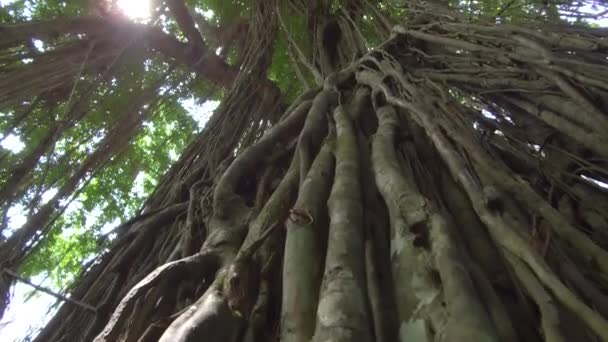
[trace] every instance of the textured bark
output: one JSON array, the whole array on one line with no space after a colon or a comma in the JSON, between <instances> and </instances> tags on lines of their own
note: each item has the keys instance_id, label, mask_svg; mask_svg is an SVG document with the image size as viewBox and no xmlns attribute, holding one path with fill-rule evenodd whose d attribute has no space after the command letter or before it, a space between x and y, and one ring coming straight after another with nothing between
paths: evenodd
<instances>
[{"instance_id":1,"label":"textured bark","mask_svg":"<svg viewBox=\"0 0 608 342\"><path fill-rule=\"evenodd\" d=\"M85 340L110 341L333 341L608 341L607 303L608 275L607 195L592 180L606 180L607 89L606 44L603 31L578 27L501 24L466 17L437 3L407 2L408 21L391 11L390 4L361 0L336 9L331 1L254 1L238 65L220 69L221 57L204 53L208 48L183 2L171 0L168 5L187 44L155 29L137 24L122 25L111 33L130 27L142 35L137 44L160 52L226 88L224 100L201 133L151 195L141 216L119 228L119 236L106 254L74 284L70 298L96 308L93 312L65 304L38 337L38 341L60 341L81 330ZM275 38L283 32L295 54L289 61L306 65L297 76L305 83L312 79L319 85L289 104L267 79ZM29 24L2 29L15 35L0 38L0 46L18 46L25 38L44 35L43 27L59 34L85 33L110 42L101 20L82 19L71 22ZM299 16L311 32L301 36L292 33L283 20L289 15ZM368 51L370 33L379 43Z\"/></svg>"},{"instance_id":2,"label":"textured bark","mask_svg":"<svg viewBox=\"0 0 608 342\"><path fill-rule=\"evenodd\" d=\"M424 241L415 237L415 225L425 218L424 199L412 188L413 182L410 171L401 170L399 165L394 146L396 129L398 125L396 114L392 107L383 107L378 110L379 126L372 147L372 159L377 185L386 202L391 220L391 238L390 246L392 271L395 284L396 296L400 325L400 339L413 338L425 339L427 334L425 325L423 320L415 318L414 314L420 302L429 303L439 296L438 284L433 284L428 273L429 269L426 263L423 248Z\"/></svg>"},{"instance_id":3,"label":"textured bark","mask_svg":"<svg viewBox=\"0 0 608 342\"><path fill-rule=\"evenodd\" d=\"M351 120L343 106L338 106L333 113L336 124L336 141L335 154L336 158L335 177L328 203L329 217L330 221L324 274L319 299L316 330L312 341L370 341L371 337L366 301L364 250L364 237L361 178L361 170L358 144Z\"/></svg>"},{"instance_id":4,"label":"textured bark","mask_svg":"<svg viewBox=\"0 0 608 342\"><path fill-rule=\"evenodd\" d=\"M287 232L283 265L283 295L281 320L283 328L281 330L281 340L288 341L309 341L314 332L319 291L321 284L324 246L323 239L327 235L326 218L324 213L332 182L334 159L331 152L331 146L326 142L322 147L301 186L297 200L286 223Z\"/></svg>"}]
</instances>

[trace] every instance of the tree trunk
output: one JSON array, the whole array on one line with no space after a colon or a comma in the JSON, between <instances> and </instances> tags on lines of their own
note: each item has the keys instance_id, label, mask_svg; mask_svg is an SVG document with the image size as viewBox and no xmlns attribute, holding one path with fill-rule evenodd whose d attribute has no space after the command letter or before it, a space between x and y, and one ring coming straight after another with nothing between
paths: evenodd
<instances>
[{"instance_id":1,"label":"tree trunk","mask_svg":"<svg viewBox=\"0 0 608 342\"><path fill-rule=\"evenodd\" d=\"M241 70L213 118L153 193L140 219L131 220L101 259L84 272L71 290L71 298L98 308L94 314L66 302L35 340L40 341L82 340L105 341L382 341L568 341L574 330L578 341L607 341L608 244L605 235L607 192L585 182L572 166L584 164L603 170L608 149L606 41L599 31L565 26L548 27L542 35L532 26L471 21L434 4L408 3L408 9L421 15L395 26L390 35L382 34L393 18L384 16L374 2L357 1L355 6L331 14L329 1L314 1L306 8L295 1L293 8L308 13L313 52L306 77L322 84L296 99L289 108L266 77L279 25L276 2L257 0L251 18ZM382 43L368 51L359 26L364 13L371 16ZM187 38L202 43L186 25ZM561 156L562 165L551 159L549 150ZM541 152L533 149L542 140Z\"/></svg>"}]
</instances>

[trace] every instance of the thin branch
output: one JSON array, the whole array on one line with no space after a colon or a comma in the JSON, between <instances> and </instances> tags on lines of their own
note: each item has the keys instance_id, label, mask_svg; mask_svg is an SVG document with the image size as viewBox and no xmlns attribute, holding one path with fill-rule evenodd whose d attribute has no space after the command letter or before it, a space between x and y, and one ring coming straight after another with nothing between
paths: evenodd
<instances>
[{"instance_id":1,"label":"thin branch","mask_svg":"<svg viewBox=\"0 0 608 342\"><path fill-rule=\"evenodd\" d=\"M70 298L46 288L39 285L34 284L29 280L20 276L14 272L6 268L1 271L4 273L18 281L26 284L32 287L38 291L40 291L52 296L60 300L74 305L94 313L96 312L96 308L90 305Z\"/></svg>"},{"instance_id":2,"label":"thin branch","mask_svg":"<svg viewBox=\"0 0 608 342\"><path fill-rule=\"evenodd\" d=\"M501 8L494 16L494 20L498 17L500 17L505 11L509 10L516 1L517 0L511 0L503 6Z\"/></svg>"},{"instance_id":3,"label":"thin branch","mask_svg":"<svg viewBox=\"0 0 608 342\"><path fill-rule=\"evenodd\" d=\"M297 61L296 57L293 52L293 47L292 45L288 45L287 53L292 64L297 77L299 79L303 86L305 91L309 90L310 86L303 73Z\"/></svg>"},{"instance_id":4,"label":"thin branch","mask_svg":"<svg viewBox=\"0 0 608 342\"><path fill-rule=\"evenodd\" d=\"M321 74L317 68L309 62L305 55L299 47L291 35L284 22L278 5L277 4L276 11L277 15L280 24L287 38L289 43L293 48L297 54L300 60L309 70L312 74L318 86L323 84L323 78Z\"/></svg>"}]
</instances>

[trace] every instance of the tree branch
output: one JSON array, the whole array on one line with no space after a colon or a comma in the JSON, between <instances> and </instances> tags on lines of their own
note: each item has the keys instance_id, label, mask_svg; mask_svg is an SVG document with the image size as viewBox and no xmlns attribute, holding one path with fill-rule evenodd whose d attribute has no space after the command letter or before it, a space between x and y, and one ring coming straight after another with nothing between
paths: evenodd
<instances>
[{"instance_id":1,"label":"tree branch","mask_svg":"<svg viewBox=\"0 0 608 342\"><path fill-rule=\"evenodd\" d=\"M20 276L14 272L8 269L3 269L2 272L18 281L26 284L32 287L38 291L40 291L52 296L62 301L67 302L94 313L96 312L96 309L92 306L88 304L78 301L57 293L44 287L37 285L31 282L31 281Z\"/></svg>"},{"instance_id":2,"label":"tree branch","mask_svg":"<svg viewBox=\"0 0 608 342\"><path fill-rule=\"evenodd\" d=\"M181 42L173 36L163 32L161 28L143 24L135 23L119 18L107 18L87 16L67 19L65 18L47 21L12 25L0 26L0 49L5 49L16 46L33 38L44 39L48 40L63 35L85 34L112 45L125 44L130 44L143 47L160 53L188 67L218 86L229 88L236 77L238 70L213 53L207 53L203 50L192 49L189 44Z\"/></svg>"},{"instance_id":3,"label":"tree branch","mask_svg":"<svg viewBox=\"0 0 608 342\"><path fill-rule=\"evenodd\" d=\"M196 27L195 23L186 6L184 0L170 0L166 3L176 20L179 27L183 32L195 51L205 54L208 52L208 48L205 43L200 33Z\"/></svg>"}]
</instances>

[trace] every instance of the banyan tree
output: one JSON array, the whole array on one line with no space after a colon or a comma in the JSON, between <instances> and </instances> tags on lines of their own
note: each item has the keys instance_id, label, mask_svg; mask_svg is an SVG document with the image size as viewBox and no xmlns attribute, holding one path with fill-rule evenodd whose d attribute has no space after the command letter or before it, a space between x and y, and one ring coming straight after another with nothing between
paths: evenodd
<instances>
[{"instance_id":1,"label":"banyan tree","mask_svg":"<svg viewBox=\"0 0 608 342\"><path fill-rule=\"evenodd\" d=\"M162 174L138 210L108 235L91 228L87 258L74 266L77 273L58 294L58 309L48 323L31 337L33 341L312 341L527 341L608 341L608 31L589 21L605 16L603 0L560 1L286 0L216 1L155 0L148 21L132 21L117 11L115 1L88 4L84 1L27 3L20 12L8 5L2 9L0 31L0 107L3 137L19 132L28 145L22 153L2 152L0 190L2 239L0 246L2 313L10 303L12 286L27 277L70 225L64 209L76 198L101 202L90 189L125 173L133 159L140 168L158 160L159 155L139 153L134 143L153 121L174 120L173 131L157 130L145 140L152 151L163 151L179 137L181 154ZM199 133L176 111L179 96L222 100ZM19 202L26 210L26 220L19 229L7 229L10 208ZM128 211L120 200L113 209ZM129 180L116 193L129 188Z\"/></svg>"}]
</instances>

